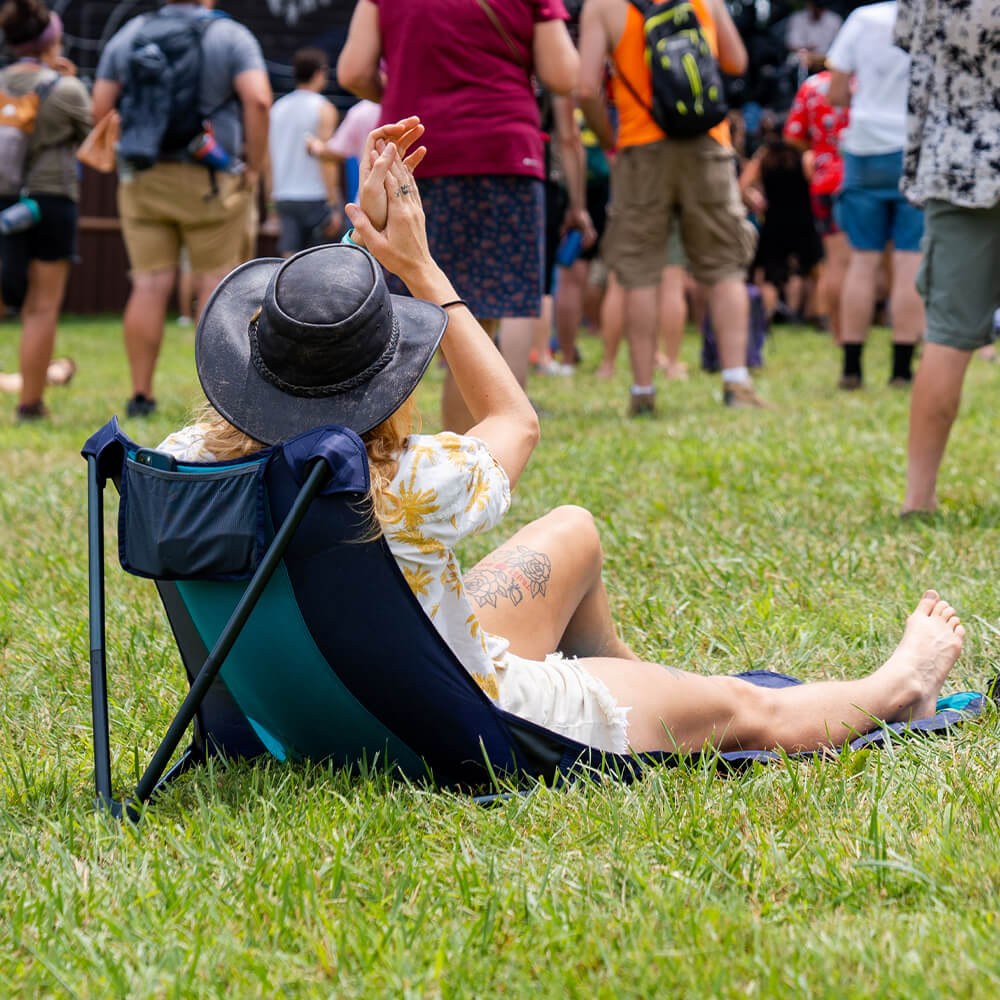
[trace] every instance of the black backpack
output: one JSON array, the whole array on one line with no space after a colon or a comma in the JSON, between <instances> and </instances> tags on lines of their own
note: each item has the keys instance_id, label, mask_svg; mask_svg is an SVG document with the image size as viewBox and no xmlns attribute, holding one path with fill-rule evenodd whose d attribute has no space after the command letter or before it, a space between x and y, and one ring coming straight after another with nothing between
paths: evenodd
<instances>
[{"instance_id":1,"label":"black backpack","mask_svg":"<svg viewBox=\"0 0 1000 1000\"><path fill-rule=\"evenodd\" d=\"M651 72L652 92L652 108L643 102L632 85L616 66L618 76L635 99L647 109L659 127L671 138L692 138L704 134L724 119L728 110L721 73L690 0L666 0L657 4L646 0L628 0L643 15L646 60Z\"/></svg>"},{"instance_id":2,"label":"black backpack","mask_svg":"<svg viewBox=\"0 0 1000 1000\"><path fill-rule=\"evenodd\" d=\"M189 142L202 132L205 115L201 111L200 88L203 58L202 41L208 26L225 16L214 13L192 17L174 13L167 9L148 17L133 38L119 105L121 119L120 158L136 170L148 169L165 156L184 158Z\"/></svg>"}]
</instances>

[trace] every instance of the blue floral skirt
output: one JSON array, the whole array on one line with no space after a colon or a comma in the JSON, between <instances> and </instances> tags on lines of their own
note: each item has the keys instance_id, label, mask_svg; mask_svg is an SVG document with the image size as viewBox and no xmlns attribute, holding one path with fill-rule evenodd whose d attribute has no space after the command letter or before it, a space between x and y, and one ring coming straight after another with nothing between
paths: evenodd
<instances>
[{"instance_id":1,"label":"blue floral skirt","mask_svg":"<svg viewBox=\"0 0 1000 1000\"><path fill-rule=\"evenodd\" d=\"M433 256L477 318L488 319L539 315L544 259L544 192L542 180L519 175L465 175L419 179L419 188L426 218L429 246Z\"/></svg>"}]
</instances>

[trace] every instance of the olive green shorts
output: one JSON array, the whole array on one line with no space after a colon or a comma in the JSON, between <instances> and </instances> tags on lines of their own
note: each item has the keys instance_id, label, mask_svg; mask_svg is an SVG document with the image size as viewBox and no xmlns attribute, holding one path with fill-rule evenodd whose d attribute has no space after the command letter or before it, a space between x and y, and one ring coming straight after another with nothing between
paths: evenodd
<instances>
[{"instance_id":1,"label":"olive green shorts","mask_svg":"<svg viewBox=\"0 0 1000 1000\"><path fill-rule=\"evenodd\" d=\"M965 351L973 351L991 342L994 312L1000 307L1000 202L987 209L964 208L931 198L925 205L925 230L921 245L923 257L917 279L917 287L926 305L926 341Z\"/></svg>"}]
</instances>

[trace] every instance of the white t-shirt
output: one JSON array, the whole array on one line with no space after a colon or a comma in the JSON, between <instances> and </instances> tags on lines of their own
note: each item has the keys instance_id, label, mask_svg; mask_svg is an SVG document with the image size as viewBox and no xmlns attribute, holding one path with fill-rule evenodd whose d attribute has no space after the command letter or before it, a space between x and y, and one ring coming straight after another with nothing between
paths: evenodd
<instances>
[{"instance_id":1,"label":"white t-shirt","mask_svg":"<svg viewBox=\"0 0 1000 1000\"><path fill-rule=\"evenodd\" d=\"M804 49L811 53L824 54L828 51L843 23L840 16L830 10L821 10L819 18L813 19L808 10L802 10L793 14L788 18L786 30L786 46L793 50Z\"/></svg>"},{"instance_id":2,"label":"white t-shirt","mask_svg":"<svg viewBox=\"0 0 1000 1000\"><path fill-rule=\"evenodd\" d=\"M855 84L850 106L850 122L841 135L842 151L855 155L873 155L900 151L904 147L906 135L905 125L910 62L908 54L892 43L897 4L893 0L859 8L850 14L828 53L827 62L832 69L855 75Z\"/></svg>"}]
</instances>

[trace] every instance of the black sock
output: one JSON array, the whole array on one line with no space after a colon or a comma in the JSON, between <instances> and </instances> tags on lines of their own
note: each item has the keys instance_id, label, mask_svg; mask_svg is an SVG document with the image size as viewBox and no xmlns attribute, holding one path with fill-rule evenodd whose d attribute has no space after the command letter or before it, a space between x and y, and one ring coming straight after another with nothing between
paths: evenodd
<instances>
[{"instance_id":1,"label":"black sock","mask_svg":"<svg viewBox=\"0 0 1000 1000\"><path fill-rule=\"evenodd\" d=\"M843 345L843 376L855 376L862 377L861 358L864 344L853 344L849 343Z\"/></svg>"},{"instance_id":2,"label":"black sock","mask_svg":"<svg viewBox=\"0 0 1000 1000\"><path fill-rule=\"evenodd\" d=\"M900 378L910 381L912 377L912 362L914 350L914 344L907 344L893 343L893 358L891 378Z\"/></svg>"}]
</instances>

